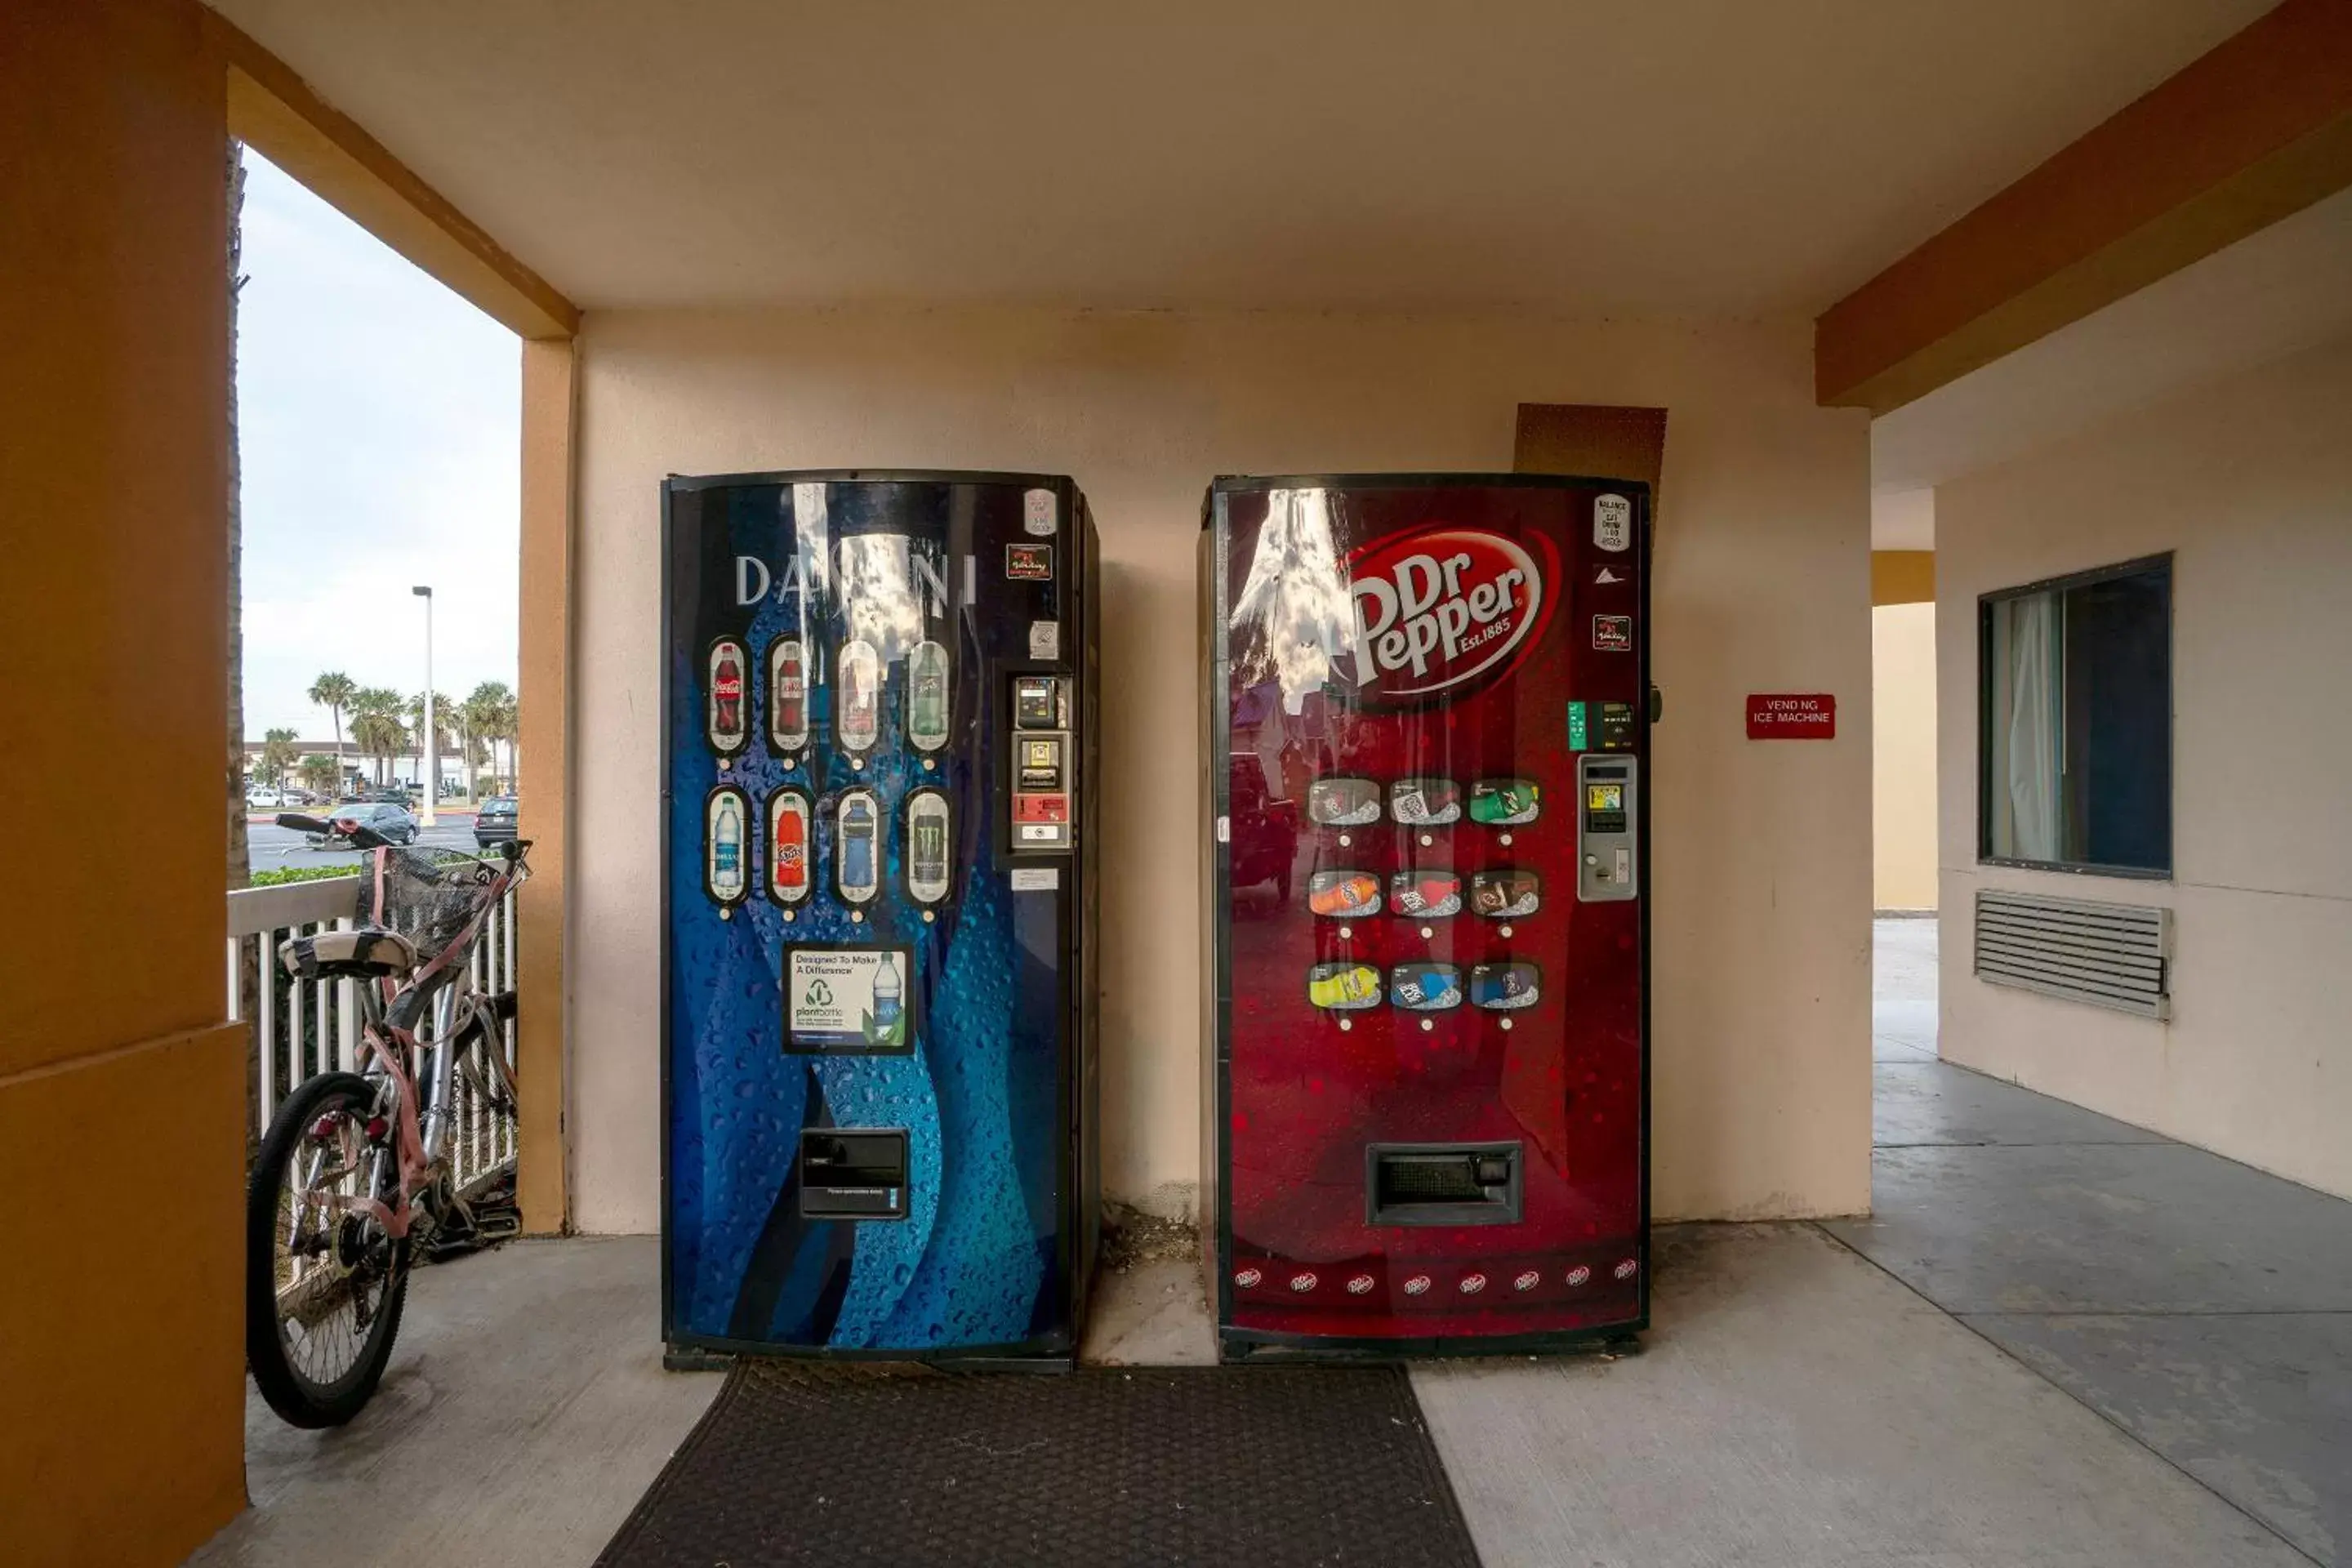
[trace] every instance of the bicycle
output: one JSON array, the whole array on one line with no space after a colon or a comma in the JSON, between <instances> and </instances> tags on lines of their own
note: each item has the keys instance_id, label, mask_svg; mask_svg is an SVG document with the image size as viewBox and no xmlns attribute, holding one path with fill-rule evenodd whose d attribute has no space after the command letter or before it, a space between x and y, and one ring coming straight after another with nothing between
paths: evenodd
<instances>
[{"instance_id":1,"label":"bicycle","mask_svg":"<svg viewBox=\"0 0 2352 1568\"><path fill-rule=\"evenodd\" d=\"M503 1024L513 1016L512 994L488 997L474 989L467 959L490 910L528 877L526 839L503 844L492 858L399 847L362 824L351 837L365 852L355 929L322 931L282 943L278 964L297 982L352 978L361 1005L355 1071L321 1072L296 1087L272 1120L249 1174L247 1208L247 1356L262 1397L281 1418L300 1428L342 1426L364 1407L379 1384L396 1337L415 1252L459 1239L500 1239L517 1227L491 1223L453 1187L449 1154L456 1077L461 1071L498 1112L512 1113L515 1089L503 1048ZM328 825L300 813L278 814L278 826L318 832ZM429 1007L430 1039L418 1037Z\"/></svg>"}]
</instances>

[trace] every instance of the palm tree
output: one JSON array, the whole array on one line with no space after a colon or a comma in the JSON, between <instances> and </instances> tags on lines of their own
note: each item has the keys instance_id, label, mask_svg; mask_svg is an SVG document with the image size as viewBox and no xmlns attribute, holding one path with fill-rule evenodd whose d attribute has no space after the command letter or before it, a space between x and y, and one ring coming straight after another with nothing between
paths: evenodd
<instances>
[{"instance_id":1,"label":"palm tree","mask_svg":"<svg viewBox=\"0 0 2352 1568\"><path fill-rule=\"evenodd\" d=\"M335 756L340 766L342 757L343 726L342 717L345 710L352 706L358 689L351 678L340 671L324 672L316 679L308 690L307 696L314 704L329 707L333 721L335 742Z\"/></svg>"},{"instance_id":2,"label":"palm tree","mask_svg":"<svg viewBox=\"0 0 2352 1568\"><path fill-rule=\"evenodd\" d=\"M492 680L480 683L467 700L470 730L475 733L494 743L503 740L508 745L508 767L503 787L513 789L513 745L516 739L518 706L514 693L505 683Z\"/></svg>"},{"instance_id":3,"label":"palm tree","mask_svg":"<svg viewBox=\"0 0 2352 1568\"><path fill-rule=\"evenodd\" d=\"M229 138L226 151L226 258L227 349L225 514L226 557L226 887L233 890L249 886L248 835L244 790L245 740L243 690L241 447L236 367L238 350L239 300L242 285L242 215L246 180L242 142ZM257 984L249 970L239 984L248 987Z\"/></svg>"},{"instance_id":4,"label":"palm tree","mask_svg":"<svg viewBox=\"0 0 2352 1568\"><path fill-rule=\"evenodd\" d=\"M272 786L282 784L287 773L294 764L299 752L297 730L289 728L273 728L266 731L262 751L258 759L257 772Z\"/></svg>"},{"instance_id":5,"label":"palm tree","mask_svg":"<svg viewBox=\"0 0 2352 1568\"><path fill-rule=\"evenodd\" d=\"M340 792L341 763L340 756L331 758L322 754L313 753L301 758L299 772L303 786L314 794L330 798Z\"/></svg>"},{"instance_id":6,"label":"palm tree","mask_svg":"<svg viewBox=\"0 0 2352 1568\"><path fill-rule=\"evenodd\" d=\"M385 782L386 764L406 748L410 735L400 716L405 705L400 693L389 688L361 688L352 693L349 703L353 714L352 736L363 753L375 761L375 781L380 788Z\"/></svg>"},{"instance_id":7,"label":"palm tree","mask_svg":"<svg viewBox=\"0 0 2352 1568\"><path fill-rule=\"evenodd\" d=\"M434 751L437 758L447 758L453 752L451 741L455 728L456 709L447 695L436 691L433 695ZM426 749L425 735L425 695L420 692L407 699L404 713L410 733L415 739L422 754ZM430 788L434 798L437 799L439 780L431 781ZM424 759L420 755L420 780L423 776Z\"/></svg>"},{"instance_id":8,"label":"palm tree","mask_svg":"<svg viewBox=\"0 0 2352 1568\"><path fill-rule=\"evenodd\" d=\"M499 704L496 696L496 683L485 682L476 688L461 706L462 722L469 739L468 767L473 766L480 751L486 749L495 738ZM496 794L498 784L494 767L490 791ZM495 763L494 753L488 760Z\"/></svg>"}]
</instances>

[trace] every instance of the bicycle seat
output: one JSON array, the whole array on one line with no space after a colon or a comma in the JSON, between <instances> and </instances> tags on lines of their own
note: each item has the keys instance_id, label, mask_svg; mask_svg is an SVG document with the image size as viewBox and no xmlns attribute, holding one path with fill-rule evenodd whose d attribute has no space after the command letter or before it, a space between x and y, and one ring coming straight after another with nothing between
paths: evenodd
<instances>
[{"instance_id":1,"label":"bicycle seat","mask_svg":"<svg viewBox=\"0 0 2352 1568\"><path fill-rule=\"evenodd\" d=\"M289 941L279 946L278 956L281 968L297 979L400 977L416 969L420 958L415 944L400 933L378 927L364 926L354 929L328 931Z\"/></svg>"}]
</instances>

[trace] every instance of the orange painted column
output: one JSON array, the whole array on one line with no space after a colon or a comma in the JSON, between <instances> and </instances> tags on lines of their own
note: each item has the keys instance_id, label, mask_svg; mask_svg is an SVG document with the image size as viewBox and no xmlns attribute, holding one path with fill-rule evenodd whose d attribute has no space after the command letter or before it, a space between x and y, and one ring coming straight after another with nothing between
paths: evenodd
<instances>
[{"instance_id":1,"label":"orange painted column","mask_svg":"<svg viewBox=\"0 0 2352 1568\"><path fill-rule=\"evenodd\" d=\"M518 782L522 833L531 840L531 878L519 897L518 1192L525 1231L543 1235L567 1228L568 1201L564 1070L566 827L569 816L573 514L574 345L567 340L523 342Z\"/></svg>"},{"instance_id":2,"label":"orange painted column","mask_svg":"<svg viewBox=\"0 0 2352 1568\"><path fill-rule=\"evenodd\" d=\"M224 71L192 0L14 0L0 12L0 310L9 374L0 380L0 510L8 535L0 581L0 711L34 750L0 775L8 896L0 900L0 1555L12 1564L176 1564L243 1507L242 1205L246 1037L225 1021L226 282Z\"/></svg>"}]
</instances>

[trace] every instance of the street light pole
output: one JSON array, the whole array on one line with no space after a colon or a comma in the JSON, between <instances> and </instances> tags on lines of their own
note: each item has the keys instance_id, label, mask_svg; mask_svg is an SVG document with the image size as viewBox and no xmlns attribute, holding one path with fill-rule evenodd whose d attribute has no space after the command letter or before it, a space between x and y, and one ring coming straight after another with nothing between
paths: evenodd
<instances>
[{"instance_id":1,"label":"street light pole","mask_svg":"<svg viewBox=\"0 0 2352 1568\"><path fill-rule=\"evenodd\" d=\"M433 590L429 585L416 585L411 592L425 601L425 651L423 709L424 746L425 763L423 784L425 798L420 821L425 827L436 826L439 776L432 658Z\"/></svg>"}]
</instances>

